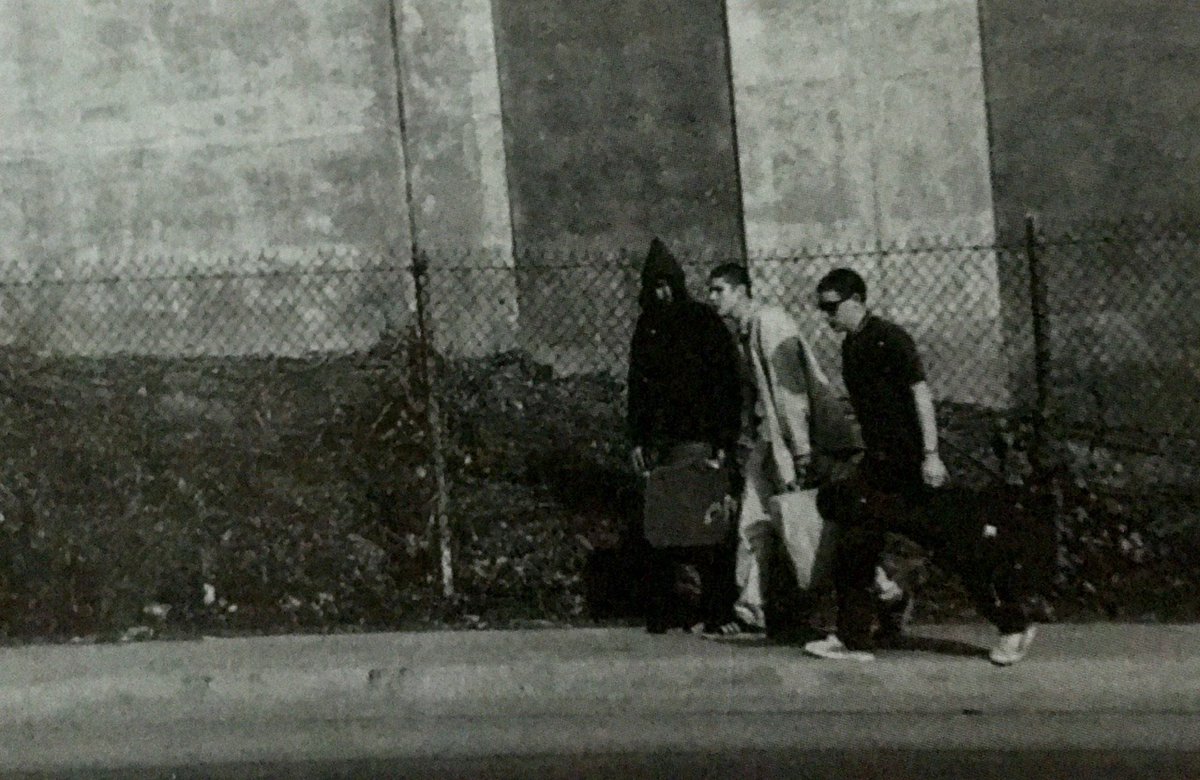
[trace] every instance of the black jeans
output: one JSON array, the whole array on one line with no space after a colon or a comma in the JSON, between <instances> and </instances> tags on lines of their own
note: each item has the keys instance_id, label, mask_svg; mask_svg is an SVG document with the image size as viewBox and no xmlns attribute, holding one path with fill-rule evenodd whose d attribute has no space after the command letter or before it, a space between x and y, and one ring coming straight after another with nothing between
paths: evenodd
<instances>
[{"instance_id":1,"label":"black jeans","mask_svg":"<svg viewBox=\"0 0 1200 780\"><path fill-rule=\"evenodd\" d=\"M700 622L710 626L719 625L732 619L733 583L730 551L720 544L700 547L673 547L652 549L649 553L645 610L647 628L654 633L672 628L687 628Z\"/></svg>"},{"instance_id":2,"label":"black jeans","mask_svg":"<svg viewBox=\"0 0 1200 780\"><path fill-rule=\"evenodd\" d=\"M873 646L872 630L878 603L874 590L874 570L881 557L887 532L900 533L923 547L943 570L959 578L980 614L1004 633L1022 632L1030 623L1030 609L1043 573L1040 558L1034 553L1038 535L1030 532L1035 523L1016 505L988 493L959 488L930 489L923 484L919 464L871 461L865 459L854 479L831 486L826 503L840 525L834 568L838 610L837 635L848 648L870 650Z\"/></svg>"}]
</instances>

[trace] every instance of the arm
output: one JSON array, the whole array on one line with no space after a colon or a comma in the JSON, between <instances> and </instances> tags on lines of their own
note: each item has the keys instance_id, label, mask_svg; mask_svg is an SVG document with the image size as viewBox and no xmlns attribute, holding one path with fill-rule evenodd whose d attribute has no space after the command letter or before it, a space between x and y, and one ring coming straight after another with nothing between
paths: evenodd
<instances>
[{"instance_id":1,"label":"arm","mask_svg":"<svg viewBox=\"0 0 1200 780\"><path fill-rule=\"evenodd\" d=\"M710 396L708 427L710 441L717 451L732 452L740 431L742 408L742 393L738 350L733 336L722 320L714 312L708 311L703 321L705 336L704 360L709 369Z\"/></svg>"},{"instance_id":2,"label":"arm","mask_svg":"<svg viewBox=\"0 0 1200 780\"><path fill-rule=\"evenodd\" d=\"M923 451L927 454L936 454L938 449L938 438L936 416L934 409L931 392L927 382L923 381L914 384L911 388L921 432Z\"/></svg>"},{"instance_id":3,"label":"arm","mask_svg":"<svg viewBox=\"0 0 1200 780\"><path fill-rule=\"evenodd\" d=\"M781 452L776 441L775 459L781 481L787 486L793 486L805 476L803 472L811 457L811 445L809 433L809 403L800 343L798 326L790 316L778 309L767 309L761 321L760 336L763 370L770 385L772 405L776 424L787 450Z\"/></svg>"},{"instance_id":4,"label":"arm","mask_svg":"<svg viewBox=\"0 0 1200 780\"><path fill-rule=\"evenodd\" d=\"M644 371L645 361L644 331L640 318L631 341L629 367L627 381L627 433L632 443L631 460L635 472L643 473L646 469L644 448L648 434L648 412L649 400L647 396L646 379Z\"/></svg>"},{"instance_id":5,"label":"arm","mask_svg":"<svg viewBox=\"0 0 1200 780\"><path fill-rule=\"evenodd\" d=\"M946 481L947 473L938 453L938 439L936 415L930 390L927 381L919 381L911 386L911 389L921 433L924 456L922 466L922 473L926 483L932 487L940 487Z\"/></svg>"}]
</instances>

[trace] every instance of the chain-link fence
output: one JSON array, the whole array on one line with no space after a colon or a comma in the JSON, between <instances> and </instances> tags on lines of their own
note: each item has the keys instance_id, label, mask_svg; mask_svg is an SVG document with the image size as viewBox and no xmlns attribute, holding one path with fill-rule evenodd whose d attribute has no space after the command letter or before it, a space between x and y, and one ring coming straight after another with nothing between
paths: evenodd
<instances>
[{"instance_id":1,"label":"chain-link fence","mask_svg":"<svg viewBox=\"0 0 1200 780\"><path fill-rule=\"evenodd\" d=\"M810 334L829 373L838 376L837 342L811 303L819 276L837 265L855 268L867 279L871 307L908 328L921 346L935 393L943 401L995 409L1021 407L1070 436L1168 452L1159 468L1167 472L1199 430L1200 275L1195 273L1200 227L1179 221L1136 220L1123 223L1086 225L1047 231L1030 224L1016 246L973 240L933 239L894 245L834 246L748 258L756 297L783 304ZM387 250L281 250L232 256L75 258L38 269L28 266L0 277L0 341L36 352L71 355L242 356L310 356L361 352L407 327L431 353L454 360L517 352L560 376L602 375L622 379L636 310L641 258L638 252L509 254L474 252L413 258ZM680 253L693 295L703 298L706 272L725 257Z\"/></svg>"},{"instance_id":2,"label":"chain-link fence","mask_svg":"<svg viewBox=\"0 0 1200 780\"><path fill-rule=\"evenodd\" d=\"M1164 485L1193 483L1200 474L1195 468L1200 428L1200 270L1200 226L1184 222L1141 219L1122 223L1078 226L1057 232L1028 231L1027 259L1033 272L1031 303L1038 327L1036 366L1047 423L1058 433L1095 452L1114 447L1137 456L1108 464L1112 479Z\"/></svg>"},{"instance_id":3,"label":"chain-link fence","mask_svg":"<svg viewBox=\"0 0 1200 780\"><path fill-rule=\"evenodd\" d=\"M623 387L644 253L429 254L341 248L214 257L76 258L45 269L0 274L0 334L6 390L0 486L20 493L27 517L41 517L28 542L34 551L45 528L79 518L50 535L70 547L88 522L111 536L108 513L129 521L127 551L148 549L143 526L171 529L196 577L213 579L222 559L234 573L229 590L275 577L256 614L292 620L294 595L307 587L318 615L337 599L378 598L352 614L393 614L412 587L384 577L388 556L408 556L434 591L521 600L533 591L546 610L577 611L579 555L568 539L612 527L629 503ZM1056 231L1027 224L1024 241L932 240L895 245L837 246L748 258L755 296L784 305L811 336L825 369L839 378L838 342L813 304L815 283L829 269L845 265L864 274L872 309L910 329L922 351L952 457L968 466L986 461L989 426L1015 414L1033 421L1040 440L1096 484L1128 491L1166 488L1195 497L1199 483L1200 402L1196 393L1200 356L1200 225L1139 221ZM707 272L726 257L678 252L692 293L704 297ZM275 551L266 564L238 545L238 512ZM339 586L321 584L332 560L355 562ZM162 551L161 578L179 568L172 552ZM271 513L287 520L270 534L259 521ZM1172 517L1194 524L1191 499ZM544 606L547 591L566 599L557 608ZM73 596L49 594L44 603L68 603ZM306 570L313 548L326 556ZM268 571L291 565L283 580Z\"/></svg>"}]
</instances>

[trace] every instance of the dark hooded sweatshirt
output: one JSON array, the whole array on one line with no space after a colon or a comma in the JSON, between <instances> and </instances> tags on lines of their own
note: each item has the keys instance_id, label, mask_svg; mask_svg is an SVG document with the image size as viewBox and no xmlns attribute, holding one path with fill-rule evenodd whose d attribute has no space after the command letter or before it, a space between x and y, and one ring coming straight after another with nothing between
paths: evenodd
<instances>
[{"instance_id":1,"label":"dark hooded sweatshirt","mask_svg":"<svg viewBox=\"0 0 1200 780\"><path fill-rule=\"evenodd\" d=\"M741 405L737 350L731 334L714 310L688 296L683 270L665 245L656 238L652 243L643 269L640 298L641 310L632 339L628 383L628 431L635 446L664 445L686 441L701 441L731 451L737 439ZM655 299L654 290L657 280L666 279L673 293L673 303L663 304Z\"/></svg>"}]
</instances>

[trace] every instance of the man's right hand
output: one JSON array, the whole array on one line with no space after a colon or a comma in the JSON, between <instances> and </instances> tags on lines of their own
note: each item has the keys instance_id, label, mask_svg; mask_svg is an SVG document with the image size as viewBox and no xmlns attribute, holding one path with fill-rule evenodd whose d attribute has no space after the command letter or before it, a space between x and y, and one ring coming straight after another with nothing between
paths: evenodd
<instances>
[{"instance_id":1,"label":"man's right hand","mask_svg":"<svg viewBox=\"0 0 1200 780\"><path fill-rule=\"evenodd\" d=\"M644 450L642 446L635 446L631 452L631 461L634 471L640 475L644 475L648 473Z\"/></svg>"}]
</instances>

